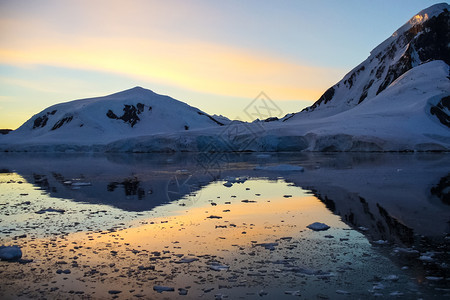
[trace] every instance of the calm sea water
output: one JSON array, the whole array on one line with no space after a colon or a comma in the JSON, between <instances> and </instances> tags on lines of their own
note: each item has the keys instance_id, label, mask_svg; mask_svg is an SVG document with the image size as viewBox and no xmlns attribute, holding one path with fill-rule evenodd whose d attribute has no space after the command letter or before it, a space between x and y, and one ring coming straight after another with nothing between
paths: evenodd
<instances>
[{"instance_id":1,"label":"calm sea water","mask_svg":"<svg viewBox=\"0 0 450 300\"><path fill-rule=\"evenodd\" d=\"M450 192L450 155L434 153L424 154L364 153L297 154L287 153L234 154L228 153L179 154L114 154L106 155L6 153L0 155L0 244L21 246L24 262L0 262L0 298L73 298L77 299L128 298L238 299L299 297L305 299L352 299L378 297L438 299L449 296ZM306 227L315 222L325 223L330 229L316 232Z\"/></svg>"}]
</instances>

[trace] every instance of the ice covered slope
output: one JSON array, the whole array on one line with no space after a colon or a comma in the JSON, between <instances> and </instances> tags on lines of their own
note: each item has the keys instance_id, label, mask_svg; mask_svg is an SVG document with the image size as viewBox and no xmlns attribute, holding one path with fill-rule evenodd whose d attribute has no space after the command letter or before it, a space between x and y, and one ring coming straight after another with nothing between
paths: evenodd
<instances>
[{"instance_id":1,"label":"ice covered slope","mask_svg":"<svg viewBox=\"0 0 450 300\"><path fill-rule=\"evenodd\" d=\"M267 134L296 135L303 136L305 140L305 150L320 151L425 151L433 150L444 151L450 150L450 130L448 120L450 100L450 93L449 66L444 62L439 60L425 63L409 70L397 79L385 90L378 95L367 100L353 108L327 117L309 118L297 118L277 125L273 124L271 128L267 130Z\"/></svg>"},{"instance_id":2,"label":"ice covered slope","mask_svg":"<svg viewBox=\"0 0 450 300\"><path fill-rule=\"evenodd\" d=\"M353 108L377 96L390 87L393 82L408 71L426 62L437 60L441 60L450 65L450 22L449 18L450 5L443 3L432 6L420 12L411 19L372 51L367 59L351 71L340 81L330 88L311 106L304 109L299 113L285 117L284 121L288 122L300 118L314 118L330 116ZM414 97L410 102L421 101L421 97ZM435 72L431 68L429 72ZM439 117L439 113L435 115Z\"/></svg>"},{"instance_id":3,"label":"ice covered slope","mask_svg":"<svg viewBox=\"0 0 450 300\"><path fill-rule=\"evenodd\" d=\"M58 104L50 107L35 115L19 128L8 135L0 138L0 143L17 144L73 144L86 145L101 144L127 137L176 132L180 131L185 132L205 128L223 126L222 122L199 110L175 99L157 94L140 86L117 93L102 97L79 100Z\"/></svg>"}]
</instances>

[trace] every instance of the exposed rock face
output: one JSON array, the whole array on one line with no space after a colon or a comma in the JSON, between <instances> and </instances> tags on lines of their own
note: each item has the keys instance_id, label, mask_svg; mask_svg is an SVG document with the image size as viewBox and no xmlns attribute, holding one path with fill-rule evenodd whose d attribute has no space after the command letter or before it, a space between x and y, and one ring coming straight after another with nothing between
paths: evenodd
<instances>
[{"instance_id":1,"label":"exposed rock face","mask_svg":"<svg viewBox=\"0 0 450 300\"><path fill-rule=\"evenodd\" d=\"M111 119L118 119L122 120L126 123L130 124L131 128L135 125L140 121L140 119L138 115L142 113L145 109L145 105L141 103L137 103L136 107L133 105L129 105L125 104L123 110L124 112L122 116L118 117L112 110L108 110L106 114L107 117ZM148 110L152 110L152 106L151 108L150 105Z\"/></svg>"},{"instance_id":2,"label":"exposed rock face","mask_svg":"<svg viewBox=\"0 0 450 300\"><path fill-rule=\"evenodd\" d=\"M45 127L49 119L50 114L51 115L54 115L57 111L58 110L54 110L50 112L48 112L42 115L37 117L34 121L33 129L40 128L41 128Z\"/></svg>"},{"instance_id":3,"label":"exposed rock face","mask_svg":"<svg viewBox=\"0 0 450 300\"><path fill-rule=\"evenodd\" d=\"M440 102L435 106L433 106L429 109L431 114L436 116L442 124L450 128L450 96L449 96L442 98Z\"/></svg>"},{"instance_id":4,"label":"exposed rock face","mask_svg":"<svg viewBox=\"0 0 450 300\"><path fill-rule=\"evenodd\" d=\"M72 122L73 116L67 116L69 117L65 117L57 122L55 124L52 128L51 130L55 130L59 128L65 124L65 123L69 123L71 120Z\"/></svg>"}]
</instances>

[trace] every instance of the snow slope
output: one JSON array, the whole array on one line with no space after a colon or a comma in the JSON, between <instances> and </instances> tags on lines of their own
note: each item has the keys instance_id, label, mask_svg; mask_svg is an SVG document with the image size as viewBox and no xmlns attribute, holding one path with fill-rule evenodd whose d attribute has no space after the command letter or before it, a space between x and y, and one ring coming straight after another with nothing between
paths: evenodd
<instances>
[{"instance_id":1,"label":"snow slope","mask_svg":"<svg viewBox=\"0 0 450 300\"><path fill-rule=\"evenodd\" d=\"M450 95L449 66L442 61L432 61L411 69L397 79L385 90L378 95L365 101L354 108L327 117L311 118L298 118L281 124L273 125L267 130L268 134L272 133L295 134L304 136L308 144L307 150L318 151L394 151L417 150L421 151L434 150L450 150L450 130L448 126L442 123L433 113L443 101L442 100ZM448 101L446 111L448 115Z\"/></svg>"}]
</instances>

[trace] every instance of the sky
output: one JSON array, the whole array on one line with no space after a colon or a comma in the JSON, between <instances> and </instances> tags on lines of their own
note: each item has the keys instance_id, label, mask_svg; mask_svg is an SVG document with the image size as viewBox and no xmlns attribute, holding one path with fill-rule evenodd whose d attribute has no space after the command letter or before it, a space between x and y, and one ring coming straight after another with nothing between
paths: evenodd
<instances>
[{"instance_id":1,"label":"sky","mask_svg":"<svg viewBox=\"0 0 450 300\"><path fill-rule=\"evenodd\" d=\"M54 104L77 99L103 96L138 86L178 99L211 114L223 115L232 119L249 120L243 110L262 92L275 102L283 114L299 111L319 98L323 92L369 56L370 51L421 10L443 1L411 0L314 0L250 1L172 0L160 1L144 0L0 0L0 128L16 129L35 114Z\"/></svg>"}]
</instances>

